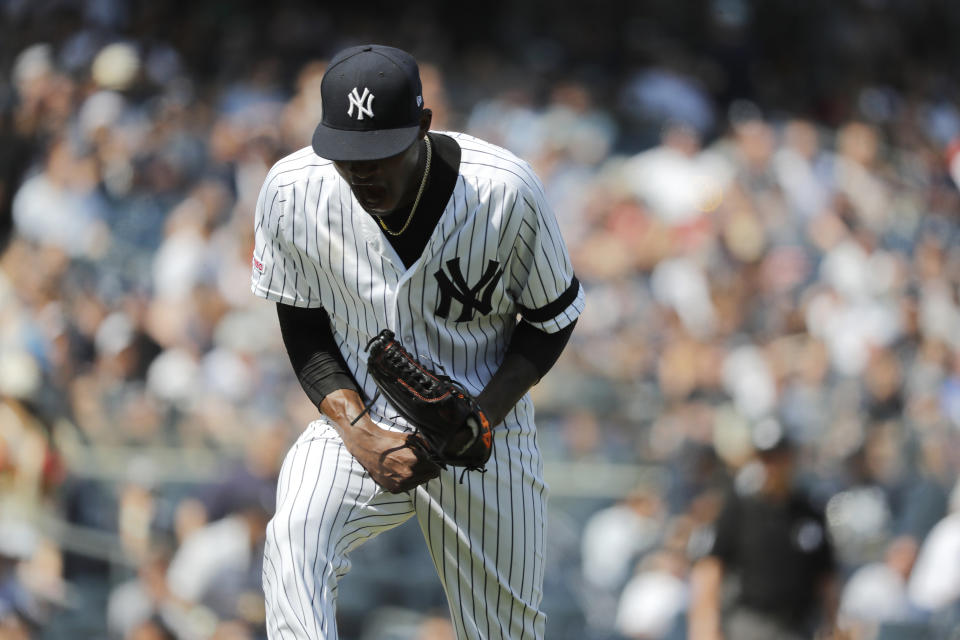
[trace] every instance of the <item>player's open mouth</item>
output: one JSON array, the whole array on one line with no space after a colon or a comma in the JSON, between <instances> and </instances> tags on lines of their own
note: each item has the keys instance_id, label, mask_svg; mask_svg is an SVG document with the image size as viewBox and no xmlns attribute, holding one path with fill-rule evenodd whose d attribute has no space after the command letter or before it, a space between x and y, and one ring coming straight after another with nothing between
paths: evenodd
<instances>
[{"instance_id":1,"label":"player's open mouth","mask_svg":"<svg viewBox=\"0 0 960 640\"><path fill-rule=\"evenodd\" d=\"M366 184L353 184L352 189L355 196L360 203L365 206L373 206L378 204L383 200L386 195L386 188L380 185Z\"/></svg>"}]
</instances>

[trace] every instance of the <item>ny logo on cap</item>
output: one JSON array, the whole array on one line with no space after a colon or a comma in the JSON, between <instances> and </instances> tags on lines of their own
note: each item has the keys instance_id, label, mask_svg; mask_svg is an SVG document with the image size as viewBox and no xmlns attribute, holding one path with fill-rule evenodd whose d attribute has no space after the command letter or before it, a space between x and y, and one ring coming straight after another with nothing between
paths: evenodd
<instances>
[{"instance_id":1,"label":"ny logo on cap","mask_svg":"<svg viewBox=\"0 0 960 640\"><path fill-rule=\"evenodd\" d=\"M349 101L348 116L352 117L354 108L357 107L357 119L362 121L365 115L373 119L374 115L372 108L372 102L375 96L365 87L362 96L355 86L348 95Z\"/></svg>"}]
</instances>

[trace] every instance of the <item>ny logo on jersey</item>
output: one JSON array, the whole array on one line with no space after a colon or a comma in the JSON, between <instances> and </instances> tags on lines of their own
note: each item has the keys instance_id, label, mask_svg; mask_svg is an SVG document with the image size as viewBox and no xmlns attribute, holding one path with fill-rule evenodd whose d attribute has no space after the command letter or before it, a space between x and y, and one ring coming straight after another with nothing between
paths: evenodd
<instances>
[{"instance_id":1,"label":"ny logo on jersey","mask_svg":"<svg viewBox=\"0 0 960 640\"><path fill-rule=\"evenodd\" d=\"M375 117L371 106L375 96L365 87L361 96L356 87L348 94L349 104L347 115L352 117L355 106L357 110L357 119L362 121L365 115L371 118Z\"/></svg>"},{"instance_id":2,"label":"ny logo on jersey","mask_svg":"<svg viewBox=\"0 0 960 640\"><path fill-rule=\"evenodd\" d=\"M437 270L434 275L440 289L440 298L436 312L437 316L445 319L449 317L452 300L457 300L462 306L462 310L456 321L461 322L473 320L475 310L486 316L492 311L491 300L498 279L503 271L498 262L493 260L489 260L486 269L476 284L472 286L468 285L461 270L459 257L446 261L446 266L449 276L441 269Z\"/></svg>"}]
</instances>

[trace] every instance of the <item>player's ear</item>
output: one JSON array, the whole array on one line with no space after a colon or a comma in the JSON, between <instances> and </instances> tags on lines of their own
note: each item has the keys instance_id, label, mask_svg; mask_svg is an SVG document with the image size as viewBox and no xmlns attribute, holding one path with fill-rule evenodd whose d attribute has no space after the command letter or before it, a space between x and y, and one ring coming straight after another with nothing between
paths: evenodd
<instances>
[{"instance_id":1,"label":"player's ear","mask_svg":"<svg viewBox=\"0 0 960 640\"><path fill-rule=\"evenodd\" d=\"M423 138L429 130L432 122L432 110L427 108L423 108L420 117L420 132L419 137Z\"/></svg>"}]
</instances>

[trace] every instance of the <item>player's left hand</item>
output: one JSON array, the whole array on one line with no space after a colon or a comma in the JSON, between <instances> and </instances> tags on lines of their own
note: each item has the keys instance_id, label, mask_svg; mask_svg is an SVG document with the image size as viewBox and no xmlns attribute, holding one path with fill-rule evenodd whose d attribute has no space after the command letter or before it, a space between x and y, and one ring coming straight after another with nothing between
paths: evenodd
<instances>
[{"instance_id":1,"label":"player's left hand","mask_svg":"<svg viewBox=\"0 0 960 640\"><path fill-rule=\"evenodd\" d=\"M483 470L492 453L493 440L489 420L473 396L461 384L449 377L434 371L420 362L398 342L391 330L383 330L367 343L368 358L367 371L380 391L398 413L416 428L416 437L409 441L423 452L421 458L427 458L442 468L449 466L463 467L467 470Z\"/></svg>"}]
</instances>

